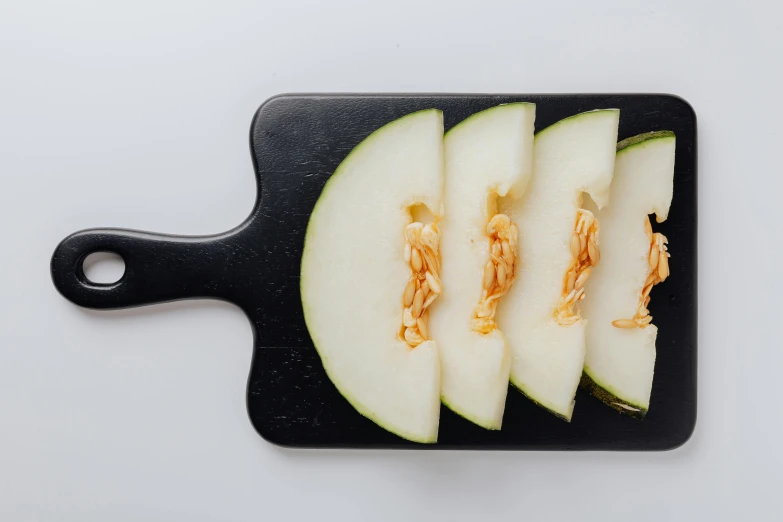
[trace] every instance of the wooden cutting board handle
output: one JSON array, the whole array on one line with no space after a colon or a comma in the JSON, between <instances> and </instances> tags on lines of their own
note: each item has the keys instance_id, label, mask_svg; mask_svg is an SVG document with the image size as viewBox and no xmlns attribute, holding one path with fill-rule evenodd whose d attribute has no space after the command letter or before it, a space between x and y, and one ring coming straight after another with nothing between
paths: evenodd
<instances>
[{"instance_id":1,"label":"wooden cutting board handle","mask_svg":"<svg viewBox=\"0 0 783 522\"><path fill-rule=\"evenodd\" d=\"M234 250L230 233L212 236L188 237L119 229L96 229L77 232L65 238L55 249L51 262L51 274L55 287L67 299L80 306L99 309L123 308L190 298L214 298L230 300L225 289L231 285L231 261ZM94 252L111 252L123 257L126 271L118 281L108 284L91 282L85 275L83 264L86 257Z\"/></svg>"}]
</instances>

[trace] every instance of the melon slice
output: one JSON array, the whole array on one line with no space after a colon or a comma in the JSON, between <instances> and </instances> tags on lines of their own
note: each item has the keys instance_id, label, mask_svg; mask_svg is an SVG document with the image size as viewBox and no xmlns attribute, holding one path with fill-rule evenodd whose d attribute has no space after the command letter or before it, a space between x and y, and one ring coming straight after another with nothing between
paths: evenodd
<instances>
[{"instance_id":1,"label":"melon slice","mask_svg":"<svg viewBox=\"0 0 783 522\"><path fill-rule=\"evenodd\" d=\"M589 212L581 210L583 192L587 192L600 207L607 202L613 172L619 115L619 110L599 110L579 114L553 124L535 135L533 178L523 198L511 202L504 210L519 227L519 254L521 261L515 283L499 305L498 323L506 336L512 353L510 382L532 400L566 420L572 417L575 393L582 373L585 351L585 325L579 314L578 301L585 296L583 286L592 266L598 262L597 237L599 224Z\"/></svg>"},{"instance_id":2,"label":"melon slice","mask_svg":"<svg viewBox=\"0 0 783 522\"><path fill-rule=\"evenodd\" d=\"M441 111L427 110L410 114L388 124L371 134L346 157L326 184L309 220L302 261L300 285L305 318L310 334L328 375L339 391L359 412L389 431L409 440L428 443L437 441L440 404L440 365L436 343L427 339L426 325L421 321L423 300L418 294L425 277L437 262L437 228L432 225L412 224L411 207L422 204L437 218L441 216L444 175L443 120ZM419 309L416 317L404 317L403 300L413 279ZM412 319L414 327L407 328L402 325Z\"/></svg>"},{"instance_id":3,"label":"melon slice","mask_svg":"<svg viewBox=\"0 0 783 522\"><path fill-rule=\"evenodd\" d=\"M652 287L667 278L669 271L666 238L658 233L653 233L648 215L655 212L658 223L666 220L672 199L675 151L675 135L667 130L635 136L619 143L609 204L596 215L601 224L601 263L595 270L585 289L589 297L582 307L582 315L588 322L586 333L587 352L582 383L593 394L618 411L642 418L648 411L655 363L657 330L647 309Z\"/></svg>"},{"instance_id":4,"label":"melon slice","mask_svg":"<svg viewBox=\"0 0 783 522\"><path fill-rule=\"evenodd\" d=\"M535 104L515 103L496 107L474 114L449 131L445 137L446 173L444 197L445 213L440 223L443 294L431 308L429 325L433 338L437 340L441 361L441 401L456 413L486 429L500 429L508 387L510 358L505 338L493 320L497 303L514 279L517 228L504 216L496 213L497 196L522 196L531 177Z\"/></svg>"}]
</instances>

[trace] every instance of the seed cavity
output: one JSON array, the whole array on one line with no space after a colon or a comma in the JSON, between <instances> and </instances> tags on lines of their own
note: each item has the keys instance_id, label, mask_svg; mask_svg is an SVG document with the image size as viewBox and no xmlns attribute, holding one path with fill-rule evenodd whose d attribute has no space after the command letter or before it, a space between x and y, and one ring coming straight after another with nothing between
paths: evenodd
<instances>
[{"instance_id":1,"label":"seed cavity","mask_svg":"<svg viewBox=\"0 0 783 522\"><path fill-rule=\"evenodd\" d=\"M438 276L427 270L425 274L426 284L431 291L437 294L442 293L442 288L440 280Z\"/></svg>"},{"instance_id":2,"label":"seed cavity","mask_svg":"<svg viewBox=\"0 0 783 522\"><path fill-rule=\"evenodd\" d=\"M492 285L494 281L495 277L495 266L491 260L485 265L482 283L482 289L489 289Z\"/></svg>"},{"instance_id":3,"label":"seed cavity","mask_svg":"<svg viewBox=\"0 0 783 522\"><path fill-rule=\"evenodd\" d=\"M578 258L580 255L582 250L580 236L578 233L574 232L571 238L570 245L571 253L573 258Z\"/></svg>"},{"instance_id":4,"label":"seed cavity","mask_svg":"<svg viewBox=\"0 0 783 522\"><path fill-rule=\"evenodd\" d=\"M405 243L403 253L404 258L411 268L411 277L408 282L403 293L403 328L401 332L403 338L410 347L414 348L429 338L427 309L442 292L442 285L439 277L440 265L439 251L440 233L435 223L426 225L419 222L410 223L405 229L404 234Z\"/></svg>"},{"instance_id":5,"label":"seed cavity","mask_svg":"<svg viewBox=\"0 0 783 522\"><path fill-rule=\"evenodd\" d=\"M426 311L432 303L439 295L439 294L434 293L430 293L426 299L423 304L423 307L426 314Z\"/></svg>"},{"instance_id":6,"label":"seed cavity","mask_svg":"<svg viewBox=\"0 0 783 522\"><path fill-rule=\"evenodd\" d=\"M413 316L417 318L420 316L423 309L424 295L421 288L415 292L413 303L411 308L411 312Z\"/></svg>"},{"instance_id":7,"label":"seed cavity","mask_svg":"<svg viewBox=\"0 0 783 522\"><path fill-rule=\"evenodd\" d=\"M426 319L423 317L419 317L417 321L416 325L422 338L424 339L428 338L428 327Z\"/></svg>"},{"instance_id":8,"label":"seed cavity","mask_svg":"<svg viewBox=\"0 0 783 522\"><path fill-rule=\"evenodd\" d=\"M600 252L598 247L599 225L598 221L590 211L583 209L578 209L574 229L569 244L572 259L565 274L561 296L555 308L554 315L555 321L562 326L569 326L577 322L582 317L576 303L585 298L584 287L590 276L592 267L596 266L600 260Z\"/></svg>"},{"instance_id":9,"label":"seed cavity","mask_svg":"<svg viewBox=\"0 0 783 522\"><path fill-rule=\"evenodd\" d=\"M403 307L409 307L413 302L414 297L416 289L415 280L414 278L411 278L406 286L403 296Z\"/></svg>"},{"instance_id":10,"label":"seed cavity","mask_svg":"<svg viewBox=\"0 0 783 522\"><path fill-rule=\"evenodd\" d=\"M580 273L574 284L576 290L583 289L591 273L591 269L592 268L588 267Z\"/></svg>"},{"instance_id":11,"label":"seed cavity","mask_svg":"<svg viewBox=\"0 0 783 522\"><path fill-rule=\"evenodd\" d=\"M490 241L490 257L483 269L482 286L482 292L471 321L471 329L482 334L491 333L497 326L494 320L498 303L501 297L507 293L515 278L518 238L518 228L506 214L496 214L487 224L486 232Z\"/></svg>"},{"instance_id":12,"label":"seed cavity","mask_svg":"<svg viewBox=\"0 0 783 522\"><path fill-rule=\"evenodd\" d=\"M403 312L403 327L412 327L416 326L417 319L413 315L411 307L406 307Z\"/></svg>"},{"instance_id":13,"label":"seed cavity","mask_svg":"<svg viewBox=\"0 0 783 522\"><path fill-rule=\"evenodd\" d=\"M420 272L423 266L423 261L418 249L413 247L411 255L411 266L414 272Z\"/></svg>"},{"instance_id":14,"label":"seed cavity","mask_svg":"<svg viewBox=\"0 0 783 522\"><path fill-rule=\"evenodd\" d=\"M668 240L663 234L653 233L651 224L648 217L644 217L645 230L650 243L650 249L647 256L649 271L640 295L636 313L632 319L619 319L612 322L613 326L620 328L643 328L651 323L652 317L649 313L648 307L650 300L650 293L653 286L666 280L670 273L668 260L670 256L667 245Z\"/></svg>"},{"instance_id":15,"label":"seed cavity","mask_svg":"<svg viewBox=\"0 0 783 522\"><path fill-rule=\"evenodd\" d=\"M410 327L405 329L404 337L406 341L411 347L415 347L422 343L425 340L415 327Z\"/></svg>"}]
</instances>

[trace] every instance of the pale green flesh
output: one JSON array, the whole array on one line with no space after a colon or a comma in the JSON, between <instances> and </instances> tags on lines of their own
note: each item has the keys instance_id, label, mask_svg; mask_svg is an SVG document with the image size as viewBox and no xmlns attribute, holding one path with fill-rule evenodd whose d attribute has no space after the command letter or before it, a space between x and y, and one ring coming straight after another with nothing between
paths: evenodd
<instances>
[{"instance_id":1,"label":"pale green flesh","mask_svg":"<svg viewBox=\"0 0 783 522\"><path fill-rule=\"evenodd\" d=\"M410 271L403 259L403 229L410 220L409 206L425 203L436 215L440 213L442 184L442 115L436 109L409 114L378 129L353 149L326 183L308 223L302 260L300 287L305 320L312 339L327 374L338 390L358 412L389 431L414 442L436 443L439 407L439 365L435 343L428 341L411 350L398 336L401 316L399 301ZM351 270L354 258L342 259L343 251L350 253L353 243L358 244L356 253L371 269L375 284L356 287L355 281L347 281L324 297L323 289L347 279L346 273L362 276L361 268L356 272ZM373 322L371 314L378 306L360 306L352 302L350 293L342 289L352 287L360 302L374 302L379 294L392 296L393 311ZM358 331L356 342L345 341L344 325L352 324L353 319ZM343 236L352 238L344 250L330 251L330 237L339 242ZM405 156L423 156L427 164L423 175L417 175L418 163L411 163ZM376 235L360 228L367 221L381 229ZM373 268L375 249L385 262ZM389 189L400 197L387 204ZM379 309L389 310L391 306L384 301ZM353 215L366 215L365 220L355 220ZM377 185L388 189L375 191ZM337 326L331 329L324 324Z\"/></svg>"},{"instance_id":2,"label":"pale green flesh","mask_svg":"<svg viewBox=\"0 0 783 522\"><path fill-rule=\"evenodd\" d=\"M584 363L584 323L579 321L569 326L560 326L554 319L554 311L561 294L563 279L571 260L568 244L577 214L580 193L586 192L597 201L606 202L614 163L619 110L598 110L579 114L557 122L536 134L533 178L525 196L517 203L511 203L505 210L520 229L520 264L516 280L510 291L501 301L498 308L498 325L506 336L512 349L511 384L536 403L565 420L570 420L574 406L574 396L580 380Z\"/></svg>"},{"instance_id":3,"label":"pale green flesh","mask_svg":"<svg viewBox=\"0 0 783 522\"><path fill-rule=\"evenodd\" d=\"M589 361L592 356L601 353L612 353L604 351L614 344L608 339L614 339L615 331L610 331L599 336L601 341L597 346L593 346L588 343L588 354L583 373L583 377L580 383L581 387L612 408L623 414L629 415L641 419L646 415L649 405L640 400L632 398L632 396L641 396L639 391L631 392L631 388L627 386L619 386L614 384L610 384L609 380L616 380L623 375L634 375L639 377L625 384L631 384L635 390L641 383L648 382L652 387L652 378L653 366L648 367L639 360L633 359L637 363L626 367L616 362L611 368L607 368L603 366L595 367L591 367ZM626 157L626 155L635 152L645 154L638 147L648 146L665 147L676 139L673 132L669 131L656 131L642 134L628 138L618 143L617 148L617 155L618 161L617 168L620 169L622 164L621 159ZM594 281L588 281L587 290L589 294L591 288L591 284L603 285L599 293L606 290L605 285L612 283L597 270L593 275ZM641 178L645 181L658 179L658 175L662 176L662 182L666 182L667 176L673 176L673 170L658 170L656 169L649 172L656 175L645 178ZM631 337L626 342L632 344L623 344L626 347L621 353L630 355L638 352L626 352L625 349L630 350L642 347L637 344L642 342L640 337ZM637 190L635 195L628 196L632 198L638 198L640 194L645 194L644 198L649 198L649 195L656 193L655 188L666 185L655 185L641 191ZM669 203L663 202L659 202L656 206L665 218L669 208L671 193L669 193ZM626 162L625 170L620 170L624 176L628 176L633 175L633 172L638 172L639 166L634 167L630 172ZM605 221L606 226L609 227L606 237L610 239L615 236L611 236L613 222L609 221ZM645 215L651 212L652 207L639 211L639 220L643 219ZM619 277L628 277L624 274L621 276L619 270L615 270L611 272L612 276ZM646 149L647 151L658 150L662 152L673 153L673 149ZM603 375L613 375L611 379L603 377L597 369L603 367ZM604 296L605 300L602 302L609 303L613 302L610 296ZM612 258L611 255L601 256L605 259L622 259L620 258ZM584 316L589 320L591 315L587 309ZM646 396L648 402L650 389L646 388ZM616 177L617 183L624 181L622 177ZM654 337L650 345L654 354ZM655 289L653 289L652 296L653 302L655 299ZM592 306L597 304L594 300L587 305ZM669 189L671 189L671 178L668 177ZM662 156L656 155L655 158L664 158L667 156ZM646 255L645 259L642 263L646 268ZM588 332L590 332L591 325L588 322ZM612 199L619 196L616 194L612 194ZM636 156L634 156L633 161L639 161ZM646 162L638 165L651 165ZM621 235L625 238L630 238L630 236ZM597 316L606 319L602 314ZM594 354L593 350L600 350ZM618 252L618 254L624 254L624 252ZM647 328L655 328L652 325ZM606 366L606 361L602 363ZM653 198L654 201L659 198ZM621 266L627 266L625 263ZM647 204L652 205L649 201ZM671 165L667 168L671 169ZM626 381L629 377L625 377ZM595 323L599 325L602 323Z\"/></svg>"},{"instance_id":4,"label":"pale green flesh","mask_svg":"<svg viewBox=\"0 0 783 522\"><path fill-rule=\"evenodd\" d=\"M663 131L654 131L633 136L619 142L616 149L618 153L638 144L642 144L650 140L668 138L675 139L675 134L671 131L665 130Z\"/></svg>"},{"instance_id":5,"label":"pale green flesh","mask_svg":"<svg viewBox=\"0 0 783 522\"><path fill-rule=\"evenodd\" d=\"M501 328L483 335L471 329L470 322L481 295L483 270L490 257L490 245L485 226L495 212L493 203L495 196L522 196L531 176L535 105L526 103L513 103L494 107L474 114L451 129L445 136L446 170L444 196L444 218L439 224L441 232L440 252L443 261L440 276L445 290L430 310L429 334L437 341L441 366L441 402L462 417L487 429L496 430L501 429L509 378L510 354Z\"/></svg>"}]
</instances>

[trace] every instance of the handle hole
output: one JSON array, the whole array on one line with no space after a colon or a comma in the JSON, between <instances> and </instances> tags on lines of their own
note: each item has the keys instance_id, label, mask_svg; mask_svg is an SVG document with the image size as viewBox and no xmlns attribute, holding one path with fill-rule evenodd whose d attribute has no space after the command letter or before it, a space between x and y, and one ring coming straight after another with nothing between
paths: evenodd
<instances>
[{"instance_id":1,"label":"handle hole","mask_svg":"<svg viewBox=\"0 0 783 522\"><path fill-rule=\"evenodd\" d=\"M125 272L125 262L121 256L113 252L94 252L85 257L83 264L83 270L86 277L91 283L100 284L111 284L119 281Z\"/></svg>"}]
</instances>

